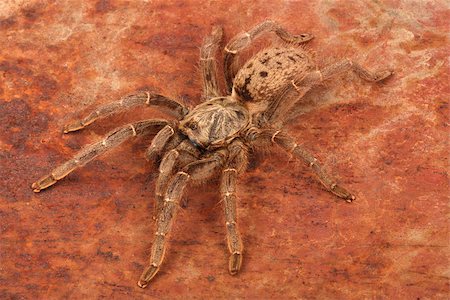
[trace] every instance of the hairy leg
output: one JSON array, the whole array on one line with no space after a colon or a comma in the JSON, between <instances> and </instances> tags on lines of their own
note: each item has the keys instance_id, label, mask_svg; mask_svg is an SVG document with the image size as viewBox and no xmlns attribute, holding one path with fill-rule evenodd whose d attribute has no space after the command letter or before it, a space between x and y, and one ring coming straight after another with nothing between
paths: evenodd
<instances>
[{"instance_id":1,"label":"hairy leg","mask_svg":"<svg viewBox=\"0 0 450 300\"><path fill-rule=\"evenodd\" d=\"M82 129L99 119L109 116L116 113L121 112L136 106L143 105L159 106L178 119L180 119L186 115L188 111L186 107L174 100L165 97L161 95L147 92L141 92L141 93L130 95L122 98L118 101L106 104L100 107L85 117L79 120L77 120L67 125L63 128L64 134Z\"/></svg>"},{"instance_id":2,"label":"hairy leg","mask_svg":"<svg viewBox=\"0 0 450 300\"><path fill-rule=\"evenodd\" d=\"M338 184L335 179L328 174L321 166L317 159L308 151L300 146L288 135L280 130L270 129L266 129L259 132L255 135L253 135L252 139L262 138L278 145L291 155L302 160L309 165L309 166L315 173L325 188L332 193L348 202L355 200L355 196Z\"/></svg>"},{"instance_id":3,"label":"hairy leg","mask_svg":"<svg viewBox=\"0 0 450 300\"><path fill-rule=\"evenodd\" d=\"M164 201L164 193L166 192L168 183L177 167L182 161L182 165L186 165L198 159L198 157L200 154L197 149L187 141L179 144L176 148L172 149L164 155L159 166L159 175L155 187L155 220L163 207Z\"/></svg>"},{"instance_id":4,"label":"hairy leg","mask_svg":"<svg viewBox=\"0 0 450 300\"><path fill-rule=\"evenodd\" d=\"M156 224L156 230L149 263L142 274L138 283L138 287L145 288L158 271L163 261L167 242L168 236L171 231L177 207L179 204L184 189L189 181L199 181L204 180L212 176L215 172L217 168L223 165L226 155L227 154L220 150L208 158L193 162L184 167L182 171L177 172L170 181L167 188L164 199L164 204L159 214Z\"/></svg>"},{"instance_id":5,"label":"hairy leg","mask_svg":"<svg viewBox=\"0 0 450 300\"><path fill-rule=\"evenodd\" d=\"M200 51L200 64L202 76L203 86L203 97L206 101L211 98L220 96L221 95L219 87L217 70L217 66L215 57L223 36L223 31L221 27L217 26L213 28L211 35L207 36L203 42Z\"/></svg>"},{"instance_id":6,"label":"hairy leg","mask_svg":"<svg viewBox=\"0 0 450 300\"><path fill-rule=\"evenodd\" d=\"M275 126L280 124L276 122L283 122L285 117L289 112L298 100L302 98L313 86L342 73L352 71L365 81L372 82L376 82L381 81L392 75L394 71L388 70L384 70L377 72L372 72L364 68L355 62L347 59L329 66L321 70L311 72L306 77L294 78L291 82L280 94L277 98L272 100L268 108L262 115L262 120Z\"/></svg>"},{"instance_id":7,"label":"hairy leg","mask_svg":"<svg viewBox=\"0 0 450 300\"><path fill-rule=\"evenodd\" d=\"M362 79L369 82L377 82L385 79L393 74L393 70L384 70L376 72L372 72L361 66L357 63L349 59L344 60L336 63L326 67L321 70L316 71L312 72L304 78L300 79L298 82L292 83L299 86L302 85L312 85L320 83L337 75L345 72L352 71L358 75Z\"/></svg>"},{"instance_id":8,"label":"hairy leg","mask_svg":"<svg viewBox=\"0 0 450 300\"><path fill-rule=\"evenodd\" d=\"M166 125L168 121L162 120L145 120L133 123L132 123L116 129L106 135L103 140L88 146L75 155L73 158L52 170L51 173L43 177L31 185L35 192L38 192L54 184L58 181L67 176L71 172L97 157L99 155L117 146L132 136L141 136L145 134L155 133Z\"/></svg>"},{"instance_id":9,"label":"hairy leg","mask_svg":"<svg viewBox=\"0 0 450 300\"><path fill-rule=\"evenodd\" d=\"M166 189L168 182L173 174L179 153L176 149L172 149L164 156L159 166L159 173L158 178L155 185L155 208L154 216L155 220L160 213L164 203L164 193Z\"/></svg>"},{"instance_id":10,"label":"hairy leg","mask_svg":"<svg viewBox=\"0 0 450 300\"><path fill-rule=\"evenodd\" d=\"M243 245L238 226L236 203L237 202L236 189L237 174L243 172L247 164L247 150L241 141L235 141L228 148L230 152L228 160L225 165L222 174L220 190L224 205L224 210L226 223L227 239L228 248L230 253L229 262L229 271L231 275L237 274L242 264Z\"/></svg>"},{"instance_id":11,"label":"hairy leg","mask_svg":"<svg viewBox=\"0 0 450 300\"><path fill-rule=\"evenodd\" d=\"M162 152L164 148L175 133L174 125L168 124L156 134L146 152L146 156L147 160L151 161L157 159L160 155Z\"/></svg>"},{"instance_id":12,"label":"hairy leg","mask_svg":"<svg viewBox=\"0 0 450 300\"><path fill-rule=\"evenodd\" d=\"M267 20L253 27L250 31L239 34L232 39L226 46L224 50L225 51L224 58L224 69L227 88L227 92L231 92L234 77L237 70L235 63L238 53L250 45L252 41L261 35L268 32L273 32L282 40L288 43L298 44L310 41L314 37L310 34L305 33L298 35L292 35L277 23L271 20Z\"/></svg>"},{"instance_id":13,"label":"hairy leg","mask_svg":"<svg viewBox=\"0 0 450 300\"><path fill-rule=\"evenodd\" d=\"M271 98L268 106L266 110L264 111L257 117L259 124L267 124L267 126L279 127L286 121L286 117L292 109L295 104L311 89L311 85L297 86L293 81L282 89L276 97Z\"/></svg>"}]
</instances>

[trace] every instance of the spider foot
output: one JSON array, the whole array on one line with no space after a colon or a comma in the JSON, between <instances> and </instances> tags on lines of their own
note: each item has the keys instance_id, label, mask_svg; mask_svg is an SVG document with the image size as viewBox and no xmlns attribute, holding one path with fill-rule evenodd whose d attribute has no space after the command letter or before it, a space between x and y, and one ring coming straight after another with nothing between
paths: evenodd
<instances>
[{"instance_id":1,"label":"spider foot","mask_svg":"<svg viewBox=\"0 0 450 300\"><path fill-rule=\"evenodd\" d=\"M52 176L54 175L48 175L44 177L43 177L37 181L32 184L31 188L32 188L35 193L39 192L44 189L45 189L50 186L51 186L57 182L57 180Z\"/></svg>"},{"instance_id":2,"label":"spider foot","mask_svg":"<svg viewBox=\"0 0 450 300\"><path fill-rule=\"evenodd\" d=\"M356 198L356 197L344 188L342 186L335 184L333 184L330 189L331 192L337 196L343 199L347 202L349 203L353 202Z\"/></svg>"},{"instance_id":3,"label":"spider foot","mask_svg":"<svg viewBox=\"0 0 450 300\"><path fill-rule=\"evenodd\" d=\"M295 35L294 34L293 38L292 42L296 44L299 44L307 42L313 39L315 37L311 34L307 33L301 33L303 34Z\"/></svg>"},{"instance_id":4,"label":"spider foot","mask_svg":"<svg viewBox=\"0 0 450 300\"><path fill-rule=\"evenodd\" d=\"M63 133L67 133L77 131L84 128L87 124L82 124L84 123L80 121L77 121L73 122L64 126L63 129Z\"/></svg>"},{"instance_id":5,"label":"spider foot","mask_svg":"<svg viewBox=\"0 0 450 300\"><path fill-rule=\"evenodd\" d=\"M384 71L377 72L374 77L374 81L376 82L381 81L393 75L394 73L394 71L392 70L382 70Z\"/></svg>"},{"instance_id":6,"label":"spider foot","mask_svg":"<svg viewBox=\"0 0 450 300\"><path fill-rule=\"evenodd\" d=\"M159 267L158 267L153 264L152 264L146 268L140 278L137 284L141 288L145 288L157 273L159 271Z\"/></svg>"},{"instance_id":7,"label":"spider foot","mask_svg":"<svg viewBox=\"0 0 450 300\"><path fill-rule=\"evenodd\" d=\"M231 275L235 275L239 272L242 262L242 254L239 252L234 252L236 253L232 253L229 258L229 272Z\"/></svg>"}]
</instances>

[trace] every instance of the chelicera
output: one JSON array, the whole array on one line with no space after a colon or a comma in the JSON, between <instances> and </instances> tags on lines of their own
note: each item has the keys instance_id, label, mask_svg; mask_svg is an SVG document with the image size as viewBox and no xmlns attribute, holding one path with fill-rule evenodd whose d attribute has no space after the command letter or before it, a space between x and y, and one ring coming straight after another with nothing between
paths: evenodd
<instances>
[{"instance_id":1,"label":"chelicera","mask_svg":"<svg viewBox=\"0 0 450 300\"><path fill-rule=\"evenodd\" d=\"M240 270L243 257L243 245L238 226L236 185L239 175L245 171L249 156L255 149L277 145L294 157L307 163L327 190L350 203L356 198L324 171L315 157L308 151L296 143L282 127L285 116L311 88L339 74L352 71L365 81L376 82L391 76L392 71L386 70L374 73L367 70L351 60L345 59L322 69L318 68L308 51L300 46L314 38L309 34L292 35L274 21L265 21L249 31L237 35L224 47L224 76L226 84L226 92L222 92L219 86L219 77L216 61L216 55L222 39L222 28L216 27L204 40L200 53L200 64L203 86L203 102L191 109L172 99L149 92L142 92L125 97L116 102L102 106L87 116L64 127L65 133L79 130L99 119L139 105L159 106L174 117L172 121L149 119L135 122L116 129L109 133L100 141L84 148L71 159L57 167L48 174L32 184L33 191L38 192L52 185L88 162L132 137L155 134L146 154L147 159L159 161L159 173L155 190L155 208L156 228L149 261L137 285L143 288L154 278L163 262L166 247L183 191L189 182L200 183L214 176L220 176L220 190L225 216L225 227L230 255L228 267L230 274L234 275ZM273 46L260 51L239 68L236 63L239 53L250 45L254 39L267 32L274 32L282 42L282 46Z\"/></svg>"}]
</instances>

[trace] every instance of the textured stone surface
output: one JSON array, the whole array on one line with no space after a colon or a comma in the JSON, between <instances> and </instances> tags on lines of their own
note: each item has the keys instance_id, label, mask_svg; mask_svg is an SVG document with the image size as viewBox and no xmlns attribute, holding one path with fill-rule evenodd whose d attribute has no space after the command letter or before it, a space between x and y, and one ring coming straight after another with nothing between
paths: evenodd
<instances>
[{"instance_id":1,"label":"textured stone surface","mask_svg":"<svg viewBox=\"0 0 450 300\"><path fill-rule=\"evenodd\" d=\"M9 1L0 3L0 181L0 299L110 298L123 299L231 298L254 299L258 298L443 299L448 295L448 130L448 45L449 11L446 1L288 1L171 1L36 1ZM112 128L131 120L163 116L154 110L137 110L105 120L80 133L62 136L61 127L83 111L138 89L147 88L195 105L199 100L198 47L213 25L223 25L227 38L267 18L277 20L293 32L311 32L317 37L310 45L321 65L349 56L373 69L389 66L396 70L395 76L383 84L369 85L350 74L312 92L300 113L287 127L298 140L316 153L324 165L359 197L354 204L344 203L323 190L305 166L288 161L288 157L280 153L256 158L241 181L239 214L246 252L242 271L236 278L228 275L224 224L216 183L186 193L187 206L179 212L166 261L154 282L145 290L138 288L136 282L148 257L154 228L152 218L155 168L144 161L143 154L149 139L124 145L74 173L55 187L36 195L28 188L33 181Z\"/></svg>"}]
</instances>

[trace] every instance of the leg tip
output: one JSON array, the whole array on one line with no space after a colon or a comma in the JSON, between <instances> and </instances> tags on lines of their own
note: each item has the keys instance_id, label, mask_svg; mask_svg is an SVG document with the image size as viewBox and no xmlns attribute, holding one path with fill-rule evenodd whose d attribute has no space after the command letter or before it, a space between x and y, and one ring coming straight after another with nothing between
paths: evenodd
<instances>
[{"instance_id":1,"label":"leg tip","mask_svg":"<svg viewBox=\"0 0 450 300\"><path fill-rule=\"evenodd\" d=\"M31 187L33 190L33 192L37 193L41 191L41 189L38 184L39 183L35 182L31 185Z\"/></svg>"},{"instance_id":2,"label":"leg tip","mask_svg":"<svg viewBox=\"0 0 450 300\"><path fill-rule=\"evenodd\" d=\"M304 33L297 35L293 38L295 38L295 43L297 43L299 44L311 41L313 38L314 40L314 35L307 33Z\"/></svg>"},{"instance_id":3,"label":"leg tip","mask_svg":"<svg viewBox=\"0 0 450 300\"><path fill-rule=\"evenodd\" d=\"M234 276L235 275L238 273L241 267L242 263L242 254L240 253L233 253L229 258L229 274Z\"/></svg>"},{"instance_id":4,"label":"leg tip","mask_svg":"<svg viewBox=\"0 0 450 300\"><path fill-rule=\"evenodd\" d=\"M344 200L348 203L351 203L356 200L356 197L353 195L351 195L346 199Z\"/></svg>"},{"instance_id":5,"label":"leg tip","mask_svg":"<svg viewBox=\"0 0 450 300\"><path fill-rule=\"evenodd\" d=\"M394 71L392 70L384 70L377 74L376 82L382 81L390 77L394 74Z\"/></svg>"},{"instance_id":6,"label":"leg tip","mask_svg":"<svg viewBox=\"0 0 450 300\"><path fill-rule=\"evenodd\" d=\"M353 202L356 198L355 196L346 189L343 187L337 184L333 184L329 189L329 191L338 197L343 199L347 202L349 203Z\"/></svg>"},{"instance_id":7,"label":"leg tip","mask_svg":"<svg viewBox=\"0 0 450 300\"><path fill-rule=\"evenodd\" d=\"M64 125L63 129L63 133L67 134L67 133L71 132L70 127L70 125L68 124L66 125Z\"/></svg>"},{"instance_id":8,"label":"leg tip","mask_svg":"<svg viewBox=\"0 0 450 300\"><path fill-rule=\"evenodd\" d=\"M146 268L142 274L137 284L139 287L144 288L145 288L154 277L159 270L160 269L156 266L152 264Z\"/></svg>"},{"instance_id":9,"label":"leg tip","mask_svg":"<svg viewBox=\"0 0 450 300\"><path fill-rule=\"evenodd\" d=\"M45 189L55 184L58 181L52 176L54 175L49 175L40 179L32 184L31 187L35 193L37 193L44 189Z\"/></svg>"},{"instance_id":10,"label":"leg tip","mask_svg":"<svg viewBox=\"0 0 450 300\"><path fill-rule=\"evenodd\" d=\"M148 284L149 283L141 280L140 279L137 283L138 286L143 289L147 287Z\"/></svg>"},{"instance_id":11,"label":"leg tip","mask_svg":"<svg viewBox=\"0 0 450 300\"><path fill-rule=\"evenodd\" d=\"M63 133L67 134L68 133L80 130L80 129L84 128L84 125L79 122L73 122L75 123L68 124L63 127Z\"/></svg>"}]
</instances>

